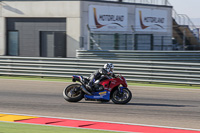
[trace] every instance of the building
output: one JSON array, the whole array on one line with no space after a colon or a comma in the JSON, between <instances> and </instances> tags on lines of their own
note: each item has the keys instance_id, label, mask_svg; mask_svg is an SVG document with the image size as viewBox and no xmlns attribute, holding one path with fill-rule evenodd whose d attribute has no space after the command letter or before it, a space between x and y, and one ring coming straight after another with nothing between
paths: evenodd
<instances>
[{"instance_id":1,"label":"building","mask_svg":"<svg viewBox=\"0 0 200 133\"><path fill-rule=\"evenodd\" d=\"M23 0L19 1L15 0L7 0L1 1L0 10L0 55L33 57L76 57L76 49L95 50L93 49L114 50L172 50L173 23L172 18L172 6L162 5L155 5L134 3L103 1L84 0L80 1L60 0L59 1L53 0L45 1L47 0L33 0L35 1Z\"/></svg>"}]
</instances>

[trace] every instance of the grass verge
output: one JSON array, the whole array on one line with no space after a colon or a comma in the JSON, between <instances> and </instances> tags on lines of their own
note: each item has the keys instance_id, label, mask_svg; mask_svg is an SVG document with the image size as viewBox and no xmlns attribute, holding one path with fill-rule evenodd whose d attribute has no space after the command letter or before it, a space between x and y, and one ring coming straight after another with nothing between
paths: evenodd
<instances>
[{"instance_id":1,"label":"grass verge","mask_svg":"<svg viewBox=\"0 0 200 133\"><path fill-rule=\"evenodd\" d=\"M0 122L0 133L117 133L113 131L104 131L98 130L82 129L75 128L61 127L50 126L36 125L28 124L14 123Z\"/></svg>"},{"instance_id":2,"label":"grass verge","mask_svg":"<svg viewBox=\"0 0 200 133\"><path fill-rule=\"evenodd\" d=\"M200 85L193 85L183 84L179 84L163 83L157 83L141 82L136 82L128 81L128 85L139 86L144 86L159 87L177 88L181 88L196 89L200 89ZM0 79L12 79L27 80L34 80L47 81L51 81L66 82L72 82L72 79L71 78L67 78L51 77L44 77L28 76L0 76Z\"/></svg>"}]
</instances>

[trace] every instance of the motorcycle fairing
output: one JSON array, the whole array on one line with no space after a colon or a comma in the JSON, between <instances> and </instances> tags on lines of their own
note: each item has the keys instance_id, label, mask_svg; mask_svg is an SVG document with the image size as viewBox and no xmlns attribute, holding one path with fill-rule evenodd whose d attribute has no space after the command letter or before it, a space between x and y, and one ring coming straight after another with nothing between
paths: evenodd
<instances>
[{"instance_id":1,"label":"motorcycle fairing","mask_svg":"<svg viewBox=\"0 0 200 133\"><path fill-rule=\"evenodd\" d=\"M110 91L105 90L100 92L95 92L91 93L94 95L89 95L85 94L84 97L87 99L100 100L110 100Z\"/></svg>"},{"instance_id":2,"label":"motorcycle fairing","mask_svg":"<svg viewBox=\"0 0 200 133\"><path fill-rule=\"evenodd\" d=\"M123 87L127 87L127 83L124 77L119 77L121 78L115 78L107 80L105 80L99 83L105 87L103 88L114 88L120 85L120 83Z\"/></svg>"}]
</instances>

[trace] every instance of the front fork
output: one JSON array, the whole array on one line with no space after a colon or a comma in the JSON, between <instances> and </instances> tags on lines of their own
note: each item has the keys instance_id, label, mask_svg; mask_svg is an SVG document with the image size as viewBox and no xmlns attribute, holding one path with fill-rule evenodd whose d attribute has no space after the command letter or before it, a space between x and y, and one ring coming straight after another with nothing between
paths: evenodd
<instances>
[{"instance_id":1,"label":"front fork","mask_svg":"<svg viewBox=\"0 0 200 133\"><path fill-rule=\"evenodd\" d=\"M118 91L120 96L123 95L123 89L126 87L118 87Z\"/></svg>"}]
</instances>

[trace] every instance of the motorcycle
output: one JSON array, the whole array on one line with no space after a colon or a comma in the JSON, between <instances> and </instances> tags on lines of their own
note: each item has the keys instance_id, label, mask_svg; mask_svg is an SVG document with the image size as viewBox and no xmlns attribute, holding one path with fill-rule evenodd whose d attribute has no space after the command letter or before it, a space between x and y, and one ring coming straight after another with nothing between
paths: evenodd
<instances>
[{"instance_id":1,"label":"motorcycle","mask_svg":"<svg viewBox=\"0 0 200 133\"><path fill-rule=\"evenodd\" d=\"M66 101L71 102L77 102L83 99L83 98L86 100L97 101L108 102L111 100L116 104L124 104L128 103L131 99L132 98L132 94L130 90L126 87L128 86L125 78L122 76L121 75L115 78L104 77L99 80L98 80L94 83L97 84L93 87L97 89L96 91L88 89L86 86L88 84L89 80L88 78L81 76L75 75L72 77L72 81L74 82L78 82L81 84L72 84L66 87L63 92L63 96Z\"/></svg>"}]
</instances>

